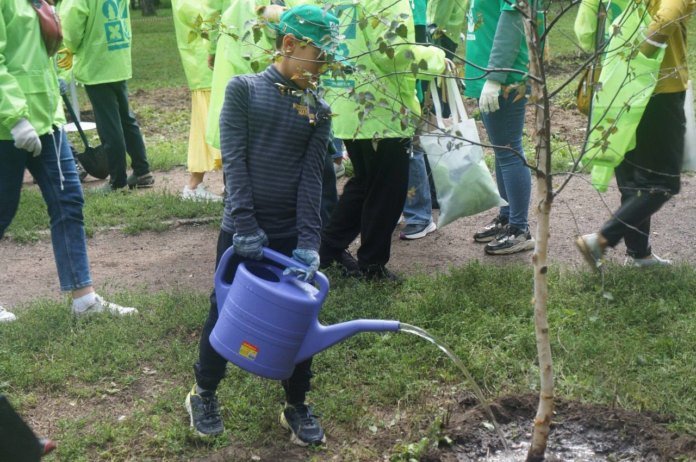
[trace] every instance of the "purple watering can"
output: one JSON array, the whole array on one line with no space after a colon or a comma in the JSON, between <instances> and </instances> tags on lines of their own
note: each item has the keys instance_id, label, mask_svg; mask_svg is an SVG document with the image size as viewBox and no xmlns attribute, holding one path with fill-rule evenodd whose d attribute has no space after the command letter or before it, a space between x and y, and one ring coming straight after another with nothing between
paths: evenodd
<instances>
[{"instance_id":1,"label":"purple watering can","mask_svg":"<svg viewBox=\"0 0 696 462\"><path fill-rule=\"evenodd\" d=\"M218 320L210 336L210 343L221 356L248 372L270 379L282 380L290 377L296 364L359 332L399 331L399 321L375 320L356 320L329 326L322 326L318 320L319 312L329 290L329 282L324 274L317 272L315 278L319 288L299 280L293 275L283 275L283 268L301 266L297 261L270 249L264 247L264 257L276 264L265 261L248 261L241 263L231 284L223 278L234 250L230 248L222 256L215 275L215 285L219 314Z\"/></svg>"}]
</instances>

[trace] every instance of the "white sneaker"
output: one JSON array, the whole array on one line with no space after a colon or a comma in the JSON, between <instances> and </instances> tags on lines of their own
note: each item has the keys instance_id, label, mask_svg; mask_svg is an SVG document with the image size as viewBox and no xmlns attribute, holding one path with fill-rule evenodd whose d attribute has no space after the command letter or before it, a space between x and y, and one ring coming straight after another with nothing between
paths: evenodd
<instances>
[{"instance_id":1,"label":"white sneaker","mask_svg":"<svg viewBox=\"0 0 696 462\"><path fill-rule=\"evenodd\" d=\"M659 266L669 266L673 264L671 260L661 258L655 254L651 254L650 256L643 258L637 258L627 257L627 258L624 264L626 266L640 267L641 268Z\"/></svg>"},{"instance_id":2,"label":"white sneaker","mask_svg":"<svg viewBox=\"0 0 696 462\"><path fill-rule=\"evenodd\" d=\"M188 185L184 187L181 196L182 198L187 200L219 202L222 201L222 196L217 195L208 191L204 185L201 183L194 189L190 189Z\"/></svg>"},{"instance_id":3,"label":"white sneaker","mask_svg":"<svg viewBox=\"0 0 696 462\"><path fill-rule=\"evenodd\" d=\"M5 322L11 322L16 320L16 316L12 313L6 310L1 306L0 307L0 323Z\"/></svg>"},{"instance_id":4,"label":"white sneaker","mask_svg":"<svg viewBox=\"0 0 696 462\"><path fill-rule=\"evenodd\" d=\"M82 316L97 313L107 312L114 315L121 316L125 316L137 314L138 312L137 308L128 307L124 307L105 300L100 296L95 294L95 302L84 309L79 311L73 307L73 313L77 316Z\"/></svg>"}]
</instances>

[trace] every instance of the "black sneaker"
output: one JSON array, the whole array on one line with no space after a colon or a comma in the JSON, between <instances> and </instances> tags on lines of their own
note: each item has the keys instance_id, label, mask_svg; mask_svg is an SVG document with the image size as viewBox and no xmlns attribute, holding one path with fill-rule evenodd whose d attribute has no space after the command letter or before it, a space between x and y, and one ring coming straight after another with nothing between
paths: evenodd
<instances>
[{"instance_id":1,"label":"black sneaker","mask_svg":"<svg viewBox=\"0 0 696 462\"><path fill-rule=\"evenodd\" d=\"M197 394L195 383L192 389L187 396L185 401L185 405L190 417L190 425L198 436L205 437L221 435L224 431L224 427L220 412L218 401L215 392L208 391Z\"/></svg>"},{"instance_id":2,"label":"black sneaker","mask_svg":"<svg viewBox=\"0 0 696 462\"><path fill-rule=\"evenodd\" d=\"M134 174L129 175L127 179L127 184L130 189L143 188L150 188L154 186L155 180L154 176L149 172L143 175L137 176Z\"/></svg>"},{"instance_id":3,"label":"black sneaker","mask_svg":"<svg viewBox=\"0 0 696 462\"><path fill-rule=\"evenodd\" d=\"M339 252L330 252L323 248L320 252L320 269L325 269L329 268L335 264L340 268L344 276L353 277L359 277L361 274L360 268L356 259L352 256L348 250L343 250Z\"/></svg>"},{"instance_id":4,"label":"black sneaker","mask_svg":"<svg viewBox=\"0 0 696 462\"><path fill-rule=\"evenodd\" d=\"M403 281L400 276L392 272L383 265L368 265L368 266L361 268L362 277L367 281L379 281L399 283Z\"/></svg>"},{"instance_id":5,"label":"black sneaker","mask_svg":"<svg viewBox=\"0 0 696 462\"><path fill-rule=\"evenodd\" d=\"M488 243L485 247L485 253L491 255L505 255L534 249L535 241L531 235L529 229L525 231L520 230L512 226L507 226L506 231L500 235L492 242Z\"/></svg>"},{"instance_id":6,"label":"black sneaker","mask_svg":"<svg viewBox=\"0 0 696 462\"><path fill-rule=\"evenodd\" d=\"M508 218L499 215L495 218L480 231L474 234L474 239L476 242L483 243L489 242L495 240L498 235L503 233L508 223Z\"/></svg>"},{"instance_id":7,"label":"black sneaker","mask_svg":"<svg viewBox=\"0 0 696 462\"><path fill-rule=\"evenodd\" d=\"M316 416L312 413L312 408L305 404L291 405L287 404L280 415L280 422L283 427L291 431L291 442L301 446L318 445L326 442L326 438L323 430Z\"/></svg>"}]
</instances>

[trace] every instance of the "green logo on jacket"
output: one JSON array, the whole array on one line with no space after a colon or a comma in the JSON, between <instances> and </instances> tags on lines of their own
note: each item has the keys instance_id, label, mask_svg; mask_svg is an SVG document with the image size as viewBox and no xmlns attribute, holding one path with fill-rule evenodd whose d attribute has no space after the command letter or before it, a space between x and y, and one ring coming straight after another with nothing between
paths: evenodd
<instances>
[{"instance_id":1,"label":"green logo on jacket","mask_svg":"<svg viewBox=\"0 0 696 462\"><path fill-rule=\"evenodd\" d=\"M130 31L128 27L128 5L125 0L104 0L102 4L102 12L106 20L104 24L107 46L107 50L112 51L130 47Z\"/></svg>"}]
</instances>

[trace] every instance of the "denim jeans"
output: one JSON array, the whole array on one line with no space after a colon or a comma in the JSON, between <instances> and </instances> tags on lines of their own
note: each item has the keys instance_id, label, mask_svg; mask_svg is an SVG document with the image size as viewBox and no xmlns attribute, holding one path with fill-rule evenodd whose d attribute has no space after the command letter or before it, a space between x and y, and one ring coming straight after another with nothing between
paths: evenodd
<instances>
[{"instance_id":1,"label":"denim jeans","mask_svg":"<svg viewBox=\"0 0 696 462\"><path fill-rule=\"evenodd\" d=\"M528 213L531 191L531 172L525 165L524 160L515 151L524 156L522 141L522 136L524 124L526 97L516 100L518 93L513 91L506 97L499 95L500 110L492 113L482 113L482 119L487 132L490 143L494 146L496 179L500 195L509 204L500 208L500 216L509 218L509 223L517 229L526 230L528 226Z\"/></svg>"},{"instance_id":2,"label":"denim jeans","mask_svg":"<svg viewBox=\"0 0 696 462\"><path fill-rule=\"evenodd\" d=\"M409 173L408 190L405 205L403 210L404 220L407 225L421 225L426 226L432 221L432 204L430 187L428 177L424 152L415 147L409 161Z\"/></svg>"},{"instance_id":3,"label":"denim jeans","mask_svg":"<svg viewBox=\"0 0 696 462\"><path fill-rule=\"evenodd\" d=\"M84 204L82 190L75 164L66 135L62 130L56 129L53 134L41 135L42 151L39 157L34 157L28 152L15 148L13 141L0 140L0 239L17 213L25 168L29 170L39 186L48 210L52 244L61 288L64 292L92 286L87 251L82 208ZM58 146L60 155L60 165L57 160Z\"/></svg>"}]
</instances>

